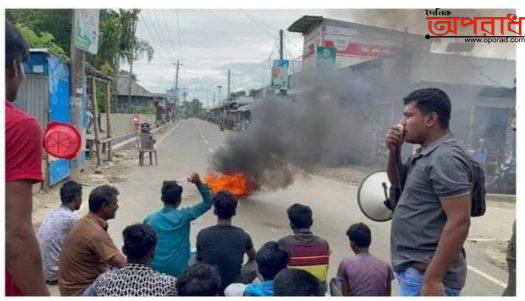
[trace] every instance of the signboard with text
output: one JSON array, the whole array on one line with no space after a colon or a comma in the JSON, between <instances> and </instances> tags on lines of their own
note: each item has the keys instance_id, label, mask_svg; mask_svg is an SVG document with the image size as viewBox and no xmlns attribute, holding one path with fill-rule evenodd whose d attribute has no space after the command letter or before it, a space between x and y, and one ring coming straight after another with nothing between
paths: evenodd
<instances>
[{"instance_id":1,"label":"signboard with text","mask_svg":"<svg viewBox=\"0 0 525 301\"><path fill-rule=\"evenodd\" d=\"M79 49L88 52L92 54L97 54L98 50L99 22L99 10L87 9L75 9L74 36L74 45Z\"/></svg>"},{"instance_id":2,"label":"signboard with text","mask_svg":"<svg viewBox=\"0 0 525 301\"><path fill-rule=\"evenodd\" d=\"M274 60L273 62L272 73L272 78L271 85L272 89L277 89L286 90L288 87L289 62L289 61L290 60Z\"/></svg>"},{"instance_id":3,"label":"signboard with text","mask_svg":"<svg viewBox=\"0 0 525 301\"><path fill-rule=\"evenodd\" d=\"M316 66L320 69L333 69L335 68L336 56L336 48L332 47L317 47Z\"/></svg>"}]
</instances>

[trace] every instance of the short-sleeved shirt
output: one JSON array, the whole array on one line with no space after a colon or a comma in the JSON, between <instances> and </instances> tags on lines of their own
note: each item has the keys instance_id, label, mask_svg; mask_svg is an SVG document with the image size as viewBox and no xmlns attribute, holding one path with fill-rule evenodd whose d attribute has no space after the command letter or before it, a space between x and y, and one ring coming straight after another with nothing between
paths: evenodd
<instances>
[{"instance_id":1,"label":"short-sleeved shirt","mask_svg":"<svg viewBox=\"0 0 525 301\"><path fill-rule=\"evenodd\" d=\"M447 134L410 157L405 165L407 169L407 178L401 195L393 215L391 227L391 254L392 266L396 272L402 272L414 262L429 263L436 251L442 231L447 219L440 200L470 194L472 186L471 181L471 170L462 150L457 144L451 134ZM444 278L444 285L449 288L462 289L465 283L467 269L464 248L458 253L454 262L447 272Z\"/></svg>"},{"instance_id":2,"label":"short-sleeved shirt","mask_svg":"<svg viewBox=\"0 0 525 301\"><path fill-rule=\"evenodd\" d=\"M42 168L42 135L40 127L37 121L29 115L16 107L8 101L5 101L6 115L6 127L5 131L6 135L6 156L5 160L6 176L6 182L11 182L19 180L28 180L38 182L43 181Z\"/></svg>"},{"instance_id":3,"label":"short-sleeved shirt","mask_svg":"<svg viewBox=\"0 0 525 301\"><path fill-rule=\"evenodd\" d=\"M326 290L326 282L329 266L330 248L328 242L322 238L313 234L309 229L297 229L294 234L282 238L277 242L288 251L290 255L290 259L288 264L288 268L293 268L305 270L309 272L317 278L322 284L323 289Z\"/></svg>"},{"instance_id":4,"label":"short-sleeved shirt","mask_svg":"<svg viewBox=\"0 0 525 301\"><path fill-rule=\"evenodd\" d=\"M153 270L149 267L141 264L127 264L125 267L109 271L101 275L93 284L94 296L151 296L155 297L168 296L176 296L177 294L175 277L160 273Z\"/></svg>"},{"instance_id":5,"label":"short-sleeved shirt","mask_svg":"<svg viewBox=\"0 0 525 301\"><path fill-rule=\"evenodd\" d=\"M64 243L59 265L59 288L62 296L67 296L76 295L93 283L98 276L107 271L107 262L111 259L121 254L113 242L107 231L107 222L90 212L85 216L78 220L70 231Z\"/></svg>"},{"instance_id":6,"label":"short-sleeved shirt","mask_svg":"<svg viewBox=\"0 0 525 301\"><path fill-rule=\"evenodd\" d=\"M337 276L340 280L348 284L349 290L349 296L386 296L390 293L387 289L388 285L394 278L394 274L392 269L389 264L369 254L357 254L357 255L343 260L339 266Z\"/></svg>"},{"instance_id":7,"label":"short-sleeved shirt","mask_svg":"<svg viewBox=\"0 0 525 301\"><path fill-rule=\"evenodd\" d=\"M198 186L199 191L203 199L202 202L191 207L183 208L179 209L165 208L149 215L144 219L144 223L151 225L155 230L157 234L157 243L155 252L155 256L150 266L155 270L172 276L179 277L187 266L190 258L190 226L191 222L205 213L212 207L212 199L208 186L203 184Z\"/></svg>"},{"instance_id":8,"label":"short-sleeved shirt","mask_svg":"<svg viewBox=\"0 0 525 301\"><path fill-rule=\"evenodd\" d=\"M58 281L58 268L60 256L64 242L70 230L78 219L78 215L66 206L61 205L47 215L40 227L37 236L40 248L42 259L45 281Z\"/></svg>"},{"instance_id":9,"label":"short-sleeved shirt","mask_svg":"<svg viewBox=\"0 0 525 301\"><path fill-rule=\"evenodd\" d=\"M241 276L241 270L245 252L253 248L253 244L251 238L243 229L230 225L217 225L201 230L197 236L197 258L206 263L217 266L222 280L222 289L226 288L229 284L242 281Z\"/></svg>"},{"instance_id":10,"label":"short-sleeved shirt","mask_svg":"<svg viewBox=\"0 0 525 301\"><path fill-rule=\"evenodd\" d=\"M42 167L41 130L37 121L29 115L16 107L9 101L5 100L5 170L6 182L10 182L28 180L28 181L39 182L43 180ZM8 269L6 268L5 288L7 296L18 296L22 295L21 291L17 287Z\"/></svg>"}]
</instances>

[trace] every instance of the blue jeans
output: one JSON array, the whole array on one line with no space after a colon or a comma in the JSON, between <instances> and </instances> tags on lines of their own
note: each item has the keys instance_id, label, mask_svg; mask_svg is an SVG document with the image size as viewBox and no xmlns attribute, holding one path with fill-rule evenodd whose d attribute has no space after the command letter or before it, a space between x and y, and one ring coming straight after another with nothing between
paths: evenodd
<instances>
[{"instance_id":1,"label":"blue jeans","mask_svg":"<svg viewBox=\"0 0 525 301\"><path fill-rule=\"evenodd\" d=\"M400 273L395 273L398 280L400 290L399 294L402 296L421 296L421 290L423 285L424 279L424 273L419 271L415 268L409 267L405 271ZM449 288L445 287L444 296L460 296L461 290Z\"/></svg>"}]
</instances>

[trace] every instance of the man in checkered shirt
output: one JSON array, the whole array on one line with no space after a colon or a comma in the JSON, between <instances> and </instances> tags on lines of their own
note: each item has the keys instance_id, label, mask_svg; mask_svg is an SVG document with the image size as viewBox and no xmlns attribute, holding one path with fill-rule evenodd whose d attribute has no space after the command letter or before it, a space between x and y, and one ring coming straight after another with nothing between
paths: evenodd
<instances>
[{"instance_id":1,"label":"man in checkered shirt","mask_svg":"<svg viewBox=\"0 0 525 301\"><path fill-rule=\"evenodd\" d=\"M126 228L123 232L124 241L123 252L127 256L128 262L126 266L122 268L109 271L101 275L95 282L93 286L93 293L97 296L173 296L177 295L176 286L176 278L153 270L149 266L154 256L157 239L156 232L150 225L144 224L134 224Z\"/></svg>"}]
</instances>

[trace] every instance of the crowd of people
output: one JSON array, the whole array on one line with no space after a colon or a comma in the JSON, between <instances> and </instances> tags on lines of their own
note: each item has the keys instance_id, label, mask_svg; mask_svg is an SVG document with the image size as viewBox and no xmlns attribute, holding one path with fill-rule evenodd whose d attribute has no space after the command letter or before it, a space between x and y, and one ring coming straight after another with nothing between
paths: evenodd
<instances>
[{"instance_id":1,"label":"crowd of people","mask_svg":"<svg viewBox=\"0 0 525 301\"><path fill-rule=\"evenodd\" d=\"M79 209L82 202L82 187L76 182L68 181L60 188L61 205L45 217L37 236L42 254L45 280L50 285L58 284L61 296L272 296L276 295L293 296L304 295L321 296L327 293L327 279L330 250L328 242L312 233L313 215L311 208L301 204L293 204L287 211L293 233L276 241L269 241L256 250L249 235L241 228L232 225L232 218L236 215L238 199L232 194L223 190L212 196L208 187L201 182L198 173L193 173L187 180L195 184L202 196L202 201L192 206L181 208L183 188L175 181L163 181L161 192L162 209L148 215L143 221L124 228L122 253L116 246L107 231L109 220L114 218L118 209L118 191L115 187L104 185L94 188L89 195L89 212L80 218L73 212ZM357 255L344 260L340 265L337 278L332 280L332 293L337 292L342 295L369 296L390 296L393 271L387 263L371 255L368 250L371 243L371 231L364 223L351 225L347 232L351 248ZM218 224L199 231L196 242L196 254L192 255L190 249L190 223L212 208Z\"/></svg>"},{"instance_id":2,"label":"crowd of people","mask_svg":"<svg viewBox=\"0 0 525 301\"><path fill-rule=\"evenodd\" d=\"M466 254L463 247L470 225L473 180L471 166L449 130L451 103L444 91L434 88L416 90L403 99L404 115L400 122L403 129L393 125L384 139L389 151L387 171L392 186L401 188L396 194L390 241L391 265L369 253L372 240L370 228L362 223L350 225L347 232L350 249L356 254L340 262L336 278L327 279L331 250L328 242L312 232L313 221L311 208L303 204L294 204L287 209L292 234L275 241L266 242L258 250L247 232L231 223L237 211L238 200L226 190L213 195L196 172L187 178L200 192L203 201L190 207L181 206L183 189L176 181L163 181L161 192L162 209L147 215L143 221L126 227L122 233L124 244L120 251L108 233L108 221L114 218L118 210L118 189L108 185L98 186L89 193L89 212L81 218L75 213L82 204L82 186L72 181L63 184L60 190L61 205L48 215L35 236L32 223L32 184L43 180L41 166L41 130L35 119L12 105L24 77L24 64L28 59L28 45L16 27L6 21L6 295L49 295L48 285L58 285L62 296L321 296L326 294L350 296L391 296L391 283L396 277L401 296L436 295L459 296L465 284L467 275ZM212 208L218 223L202 230L197 234L196 254L192 254L189 239L191 223ZM504 295L515 295L515 225L508 254L509 280ZM420 149L402 164L399 149L404 142L421 145Z\"/></svg>"}]
</instances>

